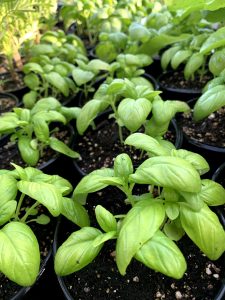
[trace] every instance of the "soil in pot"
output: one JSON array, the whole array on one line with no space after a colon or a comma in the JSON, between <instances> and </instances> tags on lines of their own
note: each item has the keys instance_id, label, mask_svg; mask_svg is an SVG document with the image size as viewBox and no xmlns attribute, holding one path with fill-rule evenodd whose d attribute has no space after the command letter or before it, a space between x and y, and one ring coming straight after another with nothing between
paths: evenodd
<instances>
[{"instance_id":1,"label":"soil in pot","mask_svg":"<svg viewBox=\"0 0 225 300\"><path fill-rule=\"evenodd\" d=\"M199 122L194 122L193 117L193 112L186 114L178 114L176 119L178 123L184 134L185 147L189 148L195 152L202 154L210 164L212 172L224 161L225 147L225 107L223 107L215 112L211 114L203 120ZM196 101L194 100L189 101L190 107L193 107L193 103Z\"/></svg>"},{"instance_id":2,"label":"soil in pot","mask_svg":"<svg viewBox=\"0 0 225 300\"><path fill-rule=\"evenodd\" d=\"M39 214L43 213L47 215L51 218L51 222L46 225L40 225L34 222L29 224L31 228L35 234L38 240L40 249L41 257L41 263L40 270L39 274L37 278L37 283L40 279L44 271L52 254L52 247L55 227L56 225L56 219L50 216L46 208L42 206L38 206ZM0 277L0 300L17 300L22 299L24 295L30 291L33 287L22 287L11 281L2 274ZM29 201L29 199L26 200Z\"/></svg>"},{"instance_id":3,"label":"soil in pot","mask_svg":"<svg viewBox=\"0 0 225 300\"><path fill-rule=\"evenodd\" d=\"M2 113L11 111L13 108L17 106L19 101L18 100L16 96L12 94L8 93L0 93L0 114Z\"/></svg>"},{"instance_id":4,"label":"soil in pot","mask_svg":"<svg viewBox=\"0 0 225 300\"><path fill-rule=\"evenodd\" d=\"M113 121L103 114L100 118L99 116L100 121L94 130L90 129L86 131L84 135L77 137L76 145L74 149L82 155L80 159L72 160L76 168L82 176L89 173L94 170L104 167L112 167L113 165L114 158L118 155L122 153L127 153L131 158L133 162L134 166L137 166L147 158L147 154L141 155L141 150L136 150L130 146L121 144L118 133L118 125ZM177 148L181 147L182 141L182 137L179 130L175 131L176 125L174 121L166 134L164 138L176 144ZM123 134L124 140L131 133L123 127ZM140 160L140 156L142 157Z\"/></svg>"},{"instance_id":5,"label":"soil in pot","mask_svg":"<svg viewBox=\"0 0 225 300\"><path fill-rule=\"evenodd\" d=\"M115 261L115 246L114 242L106 242L99 255L92 263L83 269L71 275L64 277L58 277L64 287L67 294L66 299L87 300L112 299L134 300L139 299L152 299L159 300L163 299L170 300L178 299L205 300L213 300L221 286L221 280L225 274L223 258L213 262L208 259L189 239L185 237L177 243L186 258L188 268L181 280L176 280L165 276L146 267L135 260L129 265L126 276L121 276L118 271ZM110 187L89 196L87 204L88 210L93 209L93 206L100 204L104 206L114 214L127 209L124 205L119 192L115 192L115 188ZM61 237L64 241L66 238L65 223L63 224ZM72 228L66 227L68 235L77 228Z\"/></svg>"},{"instance_id":6,"label":"soil in pot","mask_svg":"<svg viewBox=\"0 0 225 300\"><path fill-rule=\"evenodd\" d=\"M22 72L16 72L17 76L16 80L13 80L9 72L5 72L7 73L1 73L0 76L0 92L6 92L14 94L16 96L21 100L24 94L30 90L25 86L25 85L23 81L23 76L24 76Z\"/></svg>"},{"instance_id":7,"label":"soil in pot","mask_svg":"<svg viewBox=\"0 0 225 300\"><path fill-rule=\"evenodd\" d=\"M184 78L184 74L182 69L178 71L170 71L162 73L158 78L159 89L163 92L161 95L164 100L170 99L186 101L196 97L200 96L202 92L202 89L211 78L212 80L212 74L210 74L206 73L201 79L200 75L196 75L194 79L195 80L187 80Z\"/></svg>"}]
</instances>

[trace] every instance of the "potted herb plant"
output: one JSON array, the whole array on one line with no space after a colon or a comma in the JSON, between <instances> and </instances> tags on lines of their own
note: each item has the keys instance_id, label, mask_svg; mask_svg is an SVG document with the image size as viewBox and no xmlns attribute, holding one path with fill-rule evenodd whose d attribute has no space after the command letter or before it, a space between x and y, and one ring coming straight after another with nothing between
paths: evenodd
<instances>
[{"instance_id":1,"label":"potted herb plant","mask_svg":"<svg viewBox=\"0 0 225 300\"><path fill-rule=\"evenodd\" d=\"M43 273L51 253L51 243L56 222L56 218L61 214L66 215L74 220L80 226L85 226L89 224L88 217L84 208L79 204L74 206L73 202L68 196L72 189L70 182L63 178L57 175L48 175L37 169L31 167L23 168L17 165L13 164L14 169L11 171L1 169L0 174L0 187L2 195L1 199L0 220L0 229L1 251L0 269L1 295L9 299L15 297L18 299L23 296ZM82 214L82 221L80 218Z\"/></svg>"},{"instance_id":2,"label":"potted herb plant","mask_svg":"<svg viewBox=\"0 0 225 300\"><path fill-rule=\"evenodd\" d=\"M61 105L55 98L50 97L39 100L31 110L24 108L14 108L13 112L9 112L5 113L0 116L1 121L0 130L1 135L3 136L1 140L1 152L2 158L1 160L5 168L9 167L9 162L13 161L30 166L41 166L44 162L48 164L54 161L57 157L55 153L60 153L74 158L79 156L79 154L71 149L68 144L74 138L68 127L64 127L61 125L67 125L70 120L75 118L79 112L80 109L75 107L68 108ZM45 149L51 149L50 153ZM45 160L42 159L46 156ZM7 158L7 152L9 156Z\"/></svg>"},{"instance_id":3,"label":"potted herb plant","mask_svg":"<svg viewBox=\"0 0 225 300\"><path fill-rule=\"evenodd\" d=\"M73 199L75 203L86 203L94 226L82 228L69 233L68 238L61 245L54 242L55 260L55 270L61 283L66 288L64 292L67 299L74 299L83 295L86 297L110 295L111 296L135 297L135 291L143 297L159 298L164 294L166 298L182 296L195 297L197 292L196 282L188 279L191 269L186 262L191 256L195 257L197 266L192 269L195 275L200 261L205 259L208 274L213 273L210 269L212 265L217 269L224 268L223 262L217 259L225 252L225 231L217 216L209 207L224 204L225 192L221 185L209 179L201 179L200 175L205 173L210 169L204 158L197 154L182 149L178 150L173 149L166 155L161 155L161 146L157 148L156 144L149 144L149 151L154 152L156 156L146 159L135 171L130 157L125 153L118 155L115 159L113 169L106 168L94 171L80 180L73 193ZM214 299L221 286L211 276L211 292L207 286L207 280L201 282L201 297ZM97 198L108 185L119 189L124 195L125 207L121 205L120 197L115 196L114 190L105 194L100 205ZM150 188L135 194L136 185L140 187L148 184ZM193 242L202 252L196 250L188 248ZM149 288L148 281L158 280L156 285ZM94 279L87 282L87 278L89 271ZM97 286L105 277L104 286ZM165 275L175 279L165 281ZM82 286L84 275L87 285ZM117 284L112 283L115 275ZM193 291L190 283L195 286ZM70 290L66 284L70 283ZM65 231L61 235L62 240Z\"/></svg>"}]
</instances>

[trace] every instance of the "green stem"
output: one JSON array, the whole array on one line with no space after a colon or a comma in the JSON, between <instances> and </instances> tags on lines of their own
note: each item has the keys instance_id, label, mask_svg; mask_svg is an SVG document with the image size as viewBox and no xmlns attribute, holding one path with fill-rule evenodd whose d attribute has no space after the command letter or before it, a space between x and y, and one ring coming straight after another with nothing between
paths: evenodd
<instances>
[{"instance_id":1,"label":"green stem","mask_svg":"<svg viewBox=\"0 0 225 300\"><path fill-rule=\"evenodd\" d=\"M22 193L19 200L16 210L15 217L14 218L15 220L19 220L19 217L20 209L22 205L23 200L25 196L25 195L26 194Z\"/></svg>"},{"instance_id":2,"label":"green stem","mask_svg":"<svg viewBox=\"0 0 225 300\"><path fill-rule=\"evenodd\" d=\"M122 131L122 127L118 124L118 128L119 138L122 145L124 143ZM118 119L118 115L117 112L116 107L113 101L111 101L111 106L113 110L116 120Z\"/></svg>"},{"instance_id":3,"label":"green stem","mask_svg":"<svg viewBox=\"0 0 225 300\"><path fill-rule=\"evenodd\" d=\"M27 211L25 215L21 218L21 222L24 222L25 223L27 218L32 210L36 208L39 204L39 203L37 200Z\"/></svg>"}]
</instances>

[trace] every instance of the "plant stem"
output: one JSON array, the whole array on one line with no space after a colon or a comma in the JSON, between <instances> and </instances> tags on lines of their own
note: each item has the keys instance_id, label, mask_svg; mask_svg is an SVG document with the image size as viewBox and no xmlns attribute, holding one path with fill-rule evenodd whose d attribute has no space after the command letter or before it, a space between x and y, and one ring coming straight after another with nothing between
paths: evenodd
<instances>
[{"instance_id":1,"label":"plant stem","mask_svg":"<svg viewBox=\"0 0 225 300\"><path fill-rule=\"evenodd\" d=\"M32 210L38 206L39 204L39 203L37 200L27 211L23 217L21 218L21 222L24 222L25 223L27 218Z\"/></svg>"},{"instance_id":2,"label":"plant stem","mask_svg":"<svg viewBox=\"0 0 225 300\"><path fill-rule=\"evenodd\" d=\"M24 192L23 194L22 192L17 206L15 215L14 219L17 220L19 220L19 214L22 203L25 196Z\"/></svg>"}]
</instances>

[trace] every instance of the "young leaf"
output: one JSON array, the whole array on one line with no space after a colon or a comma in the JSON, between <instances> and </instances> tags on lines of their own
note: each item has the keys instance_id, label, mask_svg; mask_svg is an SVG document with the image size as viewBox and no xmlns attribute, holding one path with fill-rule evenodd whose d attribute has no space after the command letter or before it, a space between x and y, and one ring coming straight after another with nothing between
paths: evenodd
<instances>
[{"instance_id":1,"label":"young leaf","mask_svg":"<svg viewBox=\"0 0 225 300\"><path fill-rule=\"evenodd\" d=\"M117 156L114 161L114 168L115 176L121 177L125 177L126 178L131 174L133 173L133 166L132 161L129 156L125 153L122 153Z\"/></svg>"},{"instance_id":2,"label":"young leaf","mask_svg":"<svg viewBox=\"0 0 225 300\"><path fill-rule=\"evenodd\" d=\"M225 49L221 49L223 50L217 51L211 55L209 62L209 69L211 73L213 73L214 76L219 76L219 75L225 68Z\"/></svg>"},{"instance_id":3,"label":"young leaf","mask_svg":"<svg viewBox=\"0 0 225 300\"><path fill-rule=\"evenodd\" d=\"M116 251L117 255L116 260L119 271L122 275L125 275L126 269L130 262L132 258L143 245L146 242L150 239L159 228L163 221L165 216L165 211L163 205L160 203L144 200L138 202L128 213L124 219L119 234L117 241L116 247Z\"/></svg>"},{"instance_id":4,"label":"young leaf","mask_svg":"<svg viewBox=\"0 0 225 300\"><path fill-rule=\"evenodd\" d=\"M165 51L163 53L161 57L161 66L163 70L166 70L168 66L171 61L172 57L180 50L180 46L174 46L172 47L171 47Z\"/></svg>"},{"instance_id":5,"label":"young leaf","mask_svg":"<svg viewBox=\"0 0 225 300\"><path fill-rule=\"evenodd\" d=\"M71 221L77 225L81 227L89 226L90 224L89 217L87 212L85 208L79 203L69 198L67 198L63 197L61 214L65 216L67 219Z\"/></svg>"},{"instance_id":6,"label":"young leaf","mask_svg":"<svg viewBox=\"0 0 225 300\"><path fill-rule=\"evenodd\" d=\"M73 158L78 158L80 157L79 153L76 152L71 149L63 142L54 137L50 137L49 140L49 146L54 150L58 152Z\"/></svg>"},{"instance_id":7,"label":"young leaf","mask_svg":"<svg viewBox=\"0 0 225 300\"><path fill-rule=\"evenodd\" d=\"M58 90L66 97L70 96L69 95L69 88L67 83L63 77L59 74L55 72L51 72L47 74L45 74L45 78L52 86Z\"/></svg>"},{"instance_id":8,"label":"young leaf","mask_svg":"<svg viewBox=\"0 0 225 300\"><path fill-rule=\"evenodd\" d=\"M174 70L178 68L179 65L185 61L192 55L192 51L190 50L179 50L179 52L178 50L172 58L171 61L171 65Z\"/></svg>"},{"instance_id":9,"label":"young leaf","mask_svg":"<svg viewBox=\"0 0 225 300\"><path fill-rule=\"evenodd\" d=\"M49 223L50 222L50 218L46 215L42 214L41 215L37 217L36 222L37 223L43 225L45 225Z\"/></svg>"},{"instance_id":10,"label":"young leaf","mask_svg":"<svg viewBox=\"0 0 225 300\"><path fill-rule=\"evenodd\" d=\"M200 53L205 54L209 53L212 50L225 45L225 27L221 27L215 32L210 34L207 40L205 41L200 49Z\"/></svg>"},{"instance_id":11,"label":"young leaf","mask_svg":"<svg viewBox=\"0 0 225 300\"><path fill-rule=\"evenodd\" d=\"M185 66L184 71L184 76L186 80L190 79L193 74L203 65L204 61L204 55L200 53L196 52L198 53L193 53L189 58Z\"/></svg>"},{"instance_id":12,"label":"young leaf","mask_svg":"<svg viewBox=\"0 0 225 300\"><path fill-rule=\"evenodd\" d=\"M167 201L165 204L166 215L167 215L170 220L175 220L179 215L179 204L175 202L171 202Z\"/></svg>"},{"instance_id":13,"label":"young leaf","mask_svg":"<svg viewBox=\"0 0 225 300\"><path fill-rule=\"evenodd\" d=\"M150 101L145 98L140 98L136 100L128 98L124 98L120 103L118 107L118 114L124 125L132 132L137 131L145 121L151 110L152 105Z\"/></svg>"},{"instance_id":14,"label":"young leaf","mask_svg":"<svg viewBox=\"0 0 225 300\"><path fill-rule=\"evenodd\" d=\"M20 154L24 162L31 166L35 166L38 163L39 159L39 151L38 149L34 149L31 145L31 139L27 136L20 136L18 140L18 146Z\"/></svg>"},{"instance_id":15,"label":"young leaf","mask_svg":"<svg viewBox=\"0 0 225 300\"><path fill-rule=\"evenodd\" d=\"M115 218L110 212L100 205L97 205L95 209L96 218L98 222L98 223L102 229L106 232L115 231L117 231L117 223Z\"/></svg>"},{"instance_id":16,"label":"young leaf","mask_svg":"<svg viewBox=\"0 0 225 300\"><path fill-rule=\"evenodd\" d=\"M193 192L194 191L199 192L201 189L201 181L200 177L198 173L192 165L188 162L181 158L165 156L156 156L148 159L139 166L135 173L129 176L130 181L141 184L153 184L157 186L167 187L172 188L179 191Z\"/></svg>"},{"instance_id":17,"label":"young leaf","mask_svg":"<svg viewBox=\"0 0 225 300\"><path fill-rule=\"evenodd\" d=\"M38 94L37 92L32 90L32 91L29 92L24 95L22 99L23 105L24 103L25 108L27 108L31 109L33 107L37 100Z\"/></svg>"},{"instance_id":18,"label":"young leaf","mask_svg":"<svg viewBox=\"0 0 225 300\"><path fill-rule=\"evenodd\" d=\"M25 76L24 77L24 81L27 86L32 90L36 90L34 89L37 88L39 86L40 82L39 78L36 74L32 73L29 74Z\"/></svg>"},{"instance_id":19,"label":"young leaf","mask_svg":"<svg viewBox=\"0 0 225 300\"><path fill-rule=\"evenodd\" d=\"M40 74L44 73L43 69L42 68L39 64L32 62L30 63L28 63L24 65L23 70L24 73L27 74L31 72L37 73Z\"/></svg>"},{"instance_id":20,"label":"young leaf","mask_svg":"<svg viewBox=\"0 0 225 300\"><path fill-rule=\"evenodd\" d=\"M71 234L69 237L58 249L55 256L54 266L56 274L60 276L63 276L71 274L83 268L87 265L92 262L92 261L98 254L102 248L103 244L101 244L95 247L93 243L96 238L102 234L100 230L90 227L83 227L83 228Z\"/></svg>"},{"instance_id":21,"label":"young leaf","mask_svg":"<svg viewBox=\"0 0 225 300\"><path fill-rule=\"evenodd\" d=\"M181 223L185 231L190 238L209 258L213 260L217 260L221 256L225 250L225 232L216 214L211 211L206 204L199 212L195 212L185 205L181 205L180 215Z\"/></svg>"},{"instance_id":22,"label":"young leaf","mask_svg":"<svg viewBox=\"0 0 225 300\"><path fill-rule=\"evenodd\" d=\"M31 286L36 280L39 271L40 263L40 258L39 247L38 242L35 236L30 227L23 223L19 222L10 222L3 227L0 231L0 241L1 249L0 264L0 268L1 272L7 276L11 280L22 286Z\"/></svg>"},{"instance_id":23,"label":"young leaf","mask_svg":"<svg viewBox=\"0 0 225 300\"><path fill-rule=\"evenodd\" d=\"M94 73L90 71L82 70L82 69L78 67L76 68L72 71L72 76L76 84L79 86L83 85L87 83L92 80L95 76L95 73Z\"/></svg>"},{"instance_id":24,"label":"young leaf","mask_svg":"<svg viewBox=\"0 0 225 300\"><path fill-rule=\"evenodd\" d=\"M148 267L156 271L164 274L167 276L178 279L182 278L187 267L185 259L182 253L174 242L170 240L167 236L160 231L157 231L152 238L147 241L138 251L135 256L136 259L140 261Z\"/></svg>"},{"instance_id":25,"label":"young leaf","mask_svg":"<svg viewBox=\"0 0 225 300\"><path fill-rule=\"evenodd\" d=\"M165 223L164 227L163 228L164 233L169 237L169 239L176 241L179 241L185 234L185 232L181 225L180 219L179 218L172 221Z\"/></svg>"},{"instance_id":26,"label":"young leaf","mask_svg":"<svg viewBox=\"0 0 225 300\"><path fill-rule=\"evenodd\" d=\"M112 231L108 232L98 236L94 241L93 244L94 247L97 247L107 241L111 239L115 238L116 235L116 231Z\"/></svg>"}]
</instances>

